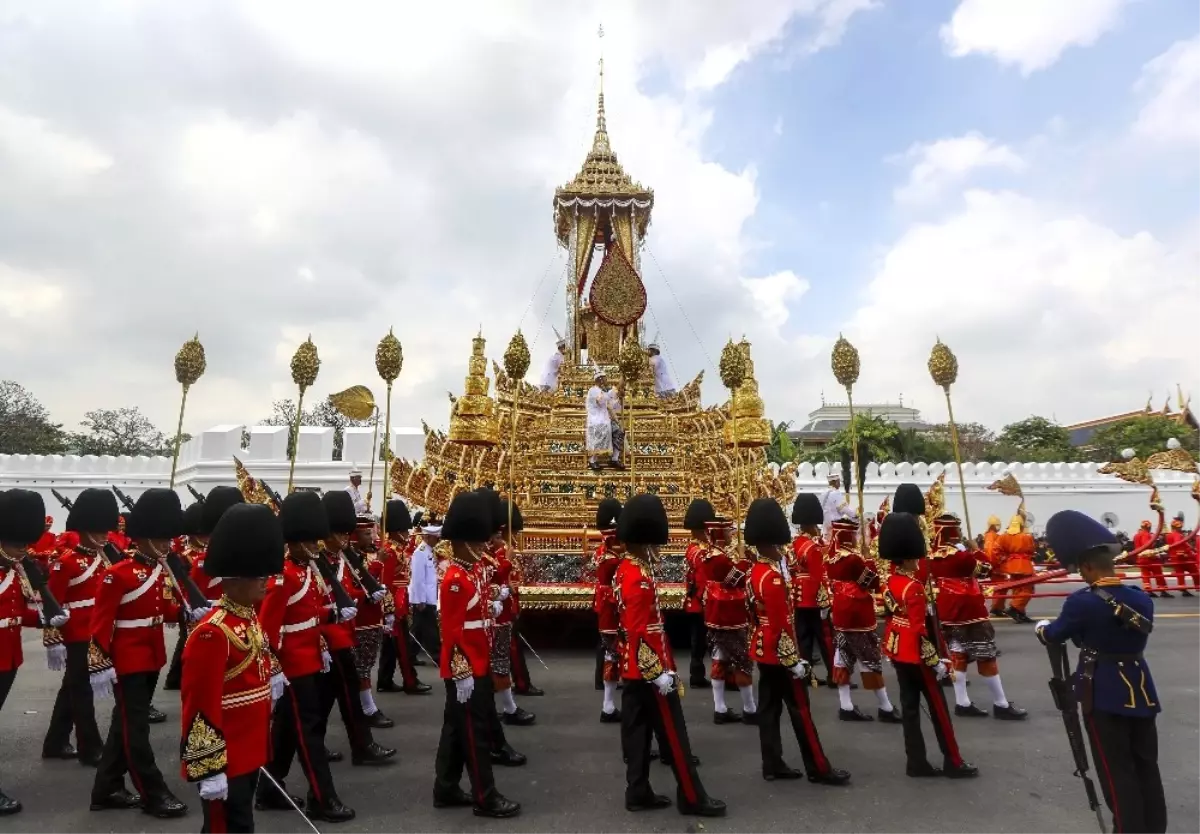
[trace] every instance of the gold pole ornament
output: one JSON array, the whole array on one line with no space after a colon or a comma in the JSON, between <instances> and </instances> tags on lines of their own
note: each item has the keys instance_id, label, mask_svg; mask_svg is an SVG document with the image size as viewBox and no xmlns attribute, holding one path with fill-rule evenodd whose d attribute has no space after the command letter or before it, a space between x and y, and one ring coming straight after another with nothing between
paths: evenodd
<instances>
[{"instance_id":1,"label":"gold pole ornament","mask_svg":"<svg viewBox=\"0 0 1200 834\"><path fill-rule=\"evenodd\" d=\"M504 367L512 386L512 422L510 446L508 452L508 516L507 520L508 540L507 547L510 560L513 552L513 530L512 517L516 494L514 482L514 473L517 439L518 415L518 403L521 383L530 366L531 358L529 347L519 328L510 341L503 356Z\"/></svg>"},{"instance_id":2,"label":"gold pole ornament","mask_svg":"<svg viewBox=\"0 0 1200 834\"><path fill-rule=\"evenodd\" d=\"M183 420L188 392L191 386L202 376L206 369L206 359L204 347L199 341L197 333L180 348L175 357L174 364L176 378L182 387L182 394L176 433L174 443L172 465L169 483L170 488L174 488L178 460L180 452Z\"/></svg>"},{"instance_id":3,"label":"gold pole ornament","mask_svg":"<svg viewBox=\"0 0 1200 834\"><path fill-rule=\"evenodd\" d=\"M633 402L635 388L646 375L648 359L637 337L627 339L618 359L619 368L626 386L629 403L629 425L626 442L629 452L630 487L629 496L632 497L635 482L636 460L633 442L634 413Z\"/></svg>"},{"instance_id":4,"label":"gold pole ornament","mask_svg":"<svg viewBox=\"0 0 1200 834\"><path fill-rule=\"evenodd\" d=\"M294 472L299 441L299 432L302 415L302 408L305 391L312 386L318 375L320 364L317 348L310 337L298 347L291 360L290 367L293 381L298 386L299 392L293 429L293 442L291 450L287 494L293 491Z\"/></svg>"},{"instance_id":5,"label":"gold pole ornament","mask_svg":"<svg viewBox=\"0 0 1200 834\"><path fill-rule=\"evenodd\" d=\"M860 552L866 556L867 551L863 485L860 473L860 460L857 439L852 389L860 374L860 358L858 350L847 340L840 333L831 354L831 365L835 378L846 390L848 401L850 437L853 458L857 497Z\"/></svg>"},{"instance_id":6,"label":"gold pole ornament","mask_svg":"<svg viewBox=\"0 0 1200 834\"><path fill-rule=\"evenodd\" d=\"M374 417L373 451L378 441L379 413L372 392L365 386L357 385L343 391L328 396L330 404L340 413L353 420L364 420ZM366 500L369 509L371 504L374 467L374 456L373 454L370 470Z\"/></svg>"},{"instance_id":7,"label":"gold pole ornament","mask_svg":"<svg viewBox=\"0 0 1200 834\"><path fill-rule=\"evenodd\" d=\"M932 349L927 365L933 381L943 388L947 404L949 425L963 505L964 521L968 539L973 538L962 466L959 438L951 401L950 388L957 380L958 368L958 360L952 351L939 338Z\"/></svg>"},{"instance_id":8,"label":"gold pole ornament","mask_svg":"<svg viewBox=\"0 0 1200 834\"><path fill-rule=\"evenodd\" d=\"M737 404L737 393L746 376L746 358L744 352L730 339L722 351L718 369L723 385L730 390L731 396L730 414L733 426L733 438L735 451L738 445ZM737 543L739 558L744 555L743 538L741 534L741 491L739 487L735 492L735 509L734 528L737 535Z\"/></svg>"},{"instance_id":9,"label":"gold pole ornament","mask_svg":"<svg viewBox=\"0 0 1200 834\"><path fill-rule=\"evenodd\" d=\"M392 451L390 447L391 439L391 404L393 384L400 374L403 363L403 354L401 344L390 326L389 331L378 343L375 354L375 362L377 371L386 384L385 425L385 435L383 447L384 469L384 491L381 518L381 535L385 540L387 536L387 505L391 492L391 467ZM379 456L373 449L373 458Z\"/></svg>"}]
</instances>

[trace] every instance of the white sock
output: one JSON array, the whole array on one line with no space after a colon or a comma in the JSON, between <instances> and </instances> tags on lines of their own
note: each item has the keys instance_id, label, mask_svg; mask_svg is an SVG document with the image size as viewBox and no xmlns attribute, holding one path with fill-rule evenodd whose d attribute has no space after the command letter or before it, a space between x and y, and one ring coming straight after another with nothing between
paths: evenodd
<instances>
[{"instance_id":1,"label":"white sock","mask_svg":"<svg viewBox=\"0 0 1200 834\"><path fill-rule=\"evenodd\" d=\"M742 701L743 711L746 713L756 713L756 702L753 684L739 687Z\"/></svg>"},{"instance_id":2,"label":"white sock","mask_svg":"<svg viewBox=\"0 0 1200 834\"><path fill-rule=\"evenodd\" d=\"M851 687L847 684L838 686L838 693L840 708L847 711L851 711L855 708L851 698Z\"/></svg>"},{"instance_id":3,"label":"white sock","mask_svg":"<svg viewBox=\"0 0 1200 834\"><path fill-rule=\"evenodd\" d=\"M365 715L369 716L375 714L378 710L373 698L373 694L371 690L360 690L360 702Z\"/></svg>"},{"instance_id":4,"label":"white sock","mask_svg":"<svg viewBox=\"0 0 1200 834\"><path fill-rule=\"evenodd\" d=\"M984 676L983 679L986 683L991 693L994 705L1001 708L1009 707L1009 703L1005 695L999 674L992 676Z\"/></svg>"},{"instance_id":5,"label":"white sock","mask_svg":"<svg viewBox=\"0 0 1200 834\"><path fill-rule=\"evenodd\" d=\"M725 698L725 691L726 685L724 680L712 679L711 684L715 711L719 713L726 713L728 709Z\"/></svg>"},{"instance_id":6,"label":"white sock","mask_svg":"<svg viewBox=\"0 0 1200 834\"><path fill-rule=\"evenodd\" d=\"M512 691L511 686L498 693L502 704L502 709L505 714L512 714L516 712L517 706Z\"/></svg>"},{"instance_id":7,"label":"white sock","mask_svg":"<svg viewBox=\"0 0 1200 834\"><path fill-rule=\"evenodd\" d=\"M617 690L617 683L606 681L603 684L604 688L603 705L602 709L604 713L609 714L615 711L615 694Z\"/></svg>"},{"instance_id":8,"label":"white sock","mask_svg":"<svg viewBox=\"0 0 1200 834\"><path fill-rule=\"evenodd\" d=\"M953 686L955 694L956 705L965 707L970 706L971 700L967 692L967 682L968 676L966 670L960 671L954 670Z\"/></svg>"},{"instance_id":9,"label":"white sock","mask_svg":"<svg viewBox=\"0 0 1200 834\"><path fill-rule=\"evenodd\" d=\"M893 706L889 698L886 688L880 688L875 691L879 706L879 709L885 712L889 712L893 711Z\"/></svg>"}]
</instances>

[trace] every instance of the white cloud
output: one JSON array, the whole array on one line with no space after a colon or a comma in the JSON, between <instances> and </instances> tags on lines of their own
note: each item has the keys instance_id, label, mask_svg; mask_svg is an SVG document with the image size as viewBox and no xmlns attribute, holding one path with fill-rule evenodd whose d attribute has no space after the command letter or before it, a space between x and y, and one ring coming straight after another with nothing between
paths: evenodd
<instances>
[{"instance_id":1,"label":"white cloud","mask_svg":"<svg viewBox=\"0 0 1200 834\"><path fill-rule=\"evenodd\" d=\"M961 0L950 20L940 30L942 40L952 57L961 57L974 53L990 55L1003 64L1016 65L1025 76L1052 65L1071 46L1087 47L1096 42L1103 34L1117 25L1121 11L1130 0Z\"/></svg>"},{"instance_id":2,"label":"white cloud","mask_svg":"<svg viewBox=\"0 0 1200 834\"><path fill-rule=\"evenodd\" d=\"M56 129L44 120L9 108L0 103L0 166L8 156L8 165L25 176L38 176L49 182L60 184L106 170L113 165L113 159L90 142Z\"/></svg>"},{"instance_id":3,"label":"white cloud","mask_svg":"<svg viewBox=\"0 0 1200 834\"><path fill-rule=\"evenodd\" d=\"M0 314L12 320L29 318L50 313L62 302L63 292L60 286L45 277L0 263ZM39 328L43 326L41 322L35 322Z\"/></svg>"},{"instance_id":4,"label":"white cloud","mask_svg":"<svg viewBox=\"0 0 1200 834\"><path fill-rule=\"evenodd\" d=\"M928 143L914 144L900 159L912 163L908 181L894 192L895 200L904 203L925 203L943 195L946 190L965 181L973 171L986 168L998 168L1010 171L1022 171L1026 162L1009 147L974 132L963 136L942 139Z\"/></svg>"},{"instance_id":5,"label":"white cloud","mask_svg":"<svg viewBox=\"0 0 1200 834\"><path fill-rule=\"evenodd\" d=\"M929 379L925 363L937 336L957 353L961 371L954 392L957 416L998 426L1039 410L1054 410L1065 421L1131 409L1130 392L1195 376L1195 354L1188 328L1160 327L1149 337L1143 315L1149 299L1195 298L1198 260L1194 237L1178 247L1144 232L1125 235L1081 215L1013 192L967 191L963 207L939 221L912 226L885 252L865 293L866 302L847 324L847 336L861 349L863 398L913 392L930 419L942 419L940 393Z\"/></svg>"},{"instance_id":6,"label":"white cloud","mask_svg":"<svg viewBox=\"0 0 1200 834\"><path fill-rule=\"evenodd\" d=\"M742 278L741 283L754 302L754 306L767 326L777 334L789 317L789 307L806 293L810 286L809 282L788 269L761 278Z\"/></svg>"},{"instance_id":7,"label":"white cloud","mask_svg":"<svg viewBox=\"0 0 1200 834\"><path fill-rule=\"evenodd\" d=\"M1191 39L1176 42L1169 49L1146 64L1134 89L1149 95L1134 124L1134 134L1158 142L1180 142L1195 147L1200 140L1200 35Z\"/></svg>"}]
</instances>

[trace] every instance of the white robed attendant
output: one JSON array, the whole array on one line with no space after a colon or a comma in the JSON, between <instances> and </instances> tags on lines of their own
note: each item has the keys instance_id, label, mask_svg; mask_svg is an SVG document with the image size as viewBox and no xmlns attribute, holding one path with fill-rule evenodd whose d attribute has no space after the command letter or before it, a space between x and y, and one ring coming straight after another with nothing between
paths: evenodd
<instances>
[{"instance_id":1,"label":"white robed attendant","mask_svg":"<svg viewBox=\"0 0 1200 834\"><path fill-rule=\"evenodd\" d=\"M654 376L656 393L660 398L676 394L676 385L666 361L661 354L657 334L655 340L646 347L649 355L649 364Z\"/></svg>"},{"instance_id":2,"label":"white robed attendant","mask_svg":"<svg viewBox=\"0 0 1200 834\"><path fill-rule=\"evenodd\" d=\"M558 337L556 345L556 352L549 357L544 367L539 383L541 390L546 391L553 391L557 389L561 368L565 360L566 340L555 332Z\"/></svg>"},{"instance_id":3,"label":"white robed attendant","mask_svg":"<svg viewBox=\"0 0 1200 834\"><path fill-rule=\"evenodd\" d=\"M588 390L586 405L587 420L586 427L586 450L589 457L589 462L593 467L597 466L601 456L611 457L613 452L612 433L612 425L605 373L597 367L594 372L594 385Z\"/></svg>"},{"instance_id":4,"label":"white robed attendant","mask_svg":"<svg viewBox=\"0 0 1200 834\"><path fill-rule=\"evenodd\" d=\"M832 474L828 476L829 489L821 496L821 504L823 512L823 523L826 534L829 534L833 522L840 519L857 519L856 513L852 510L846 493L840 487L840 476Z\"/></svg>"}]
</instances>

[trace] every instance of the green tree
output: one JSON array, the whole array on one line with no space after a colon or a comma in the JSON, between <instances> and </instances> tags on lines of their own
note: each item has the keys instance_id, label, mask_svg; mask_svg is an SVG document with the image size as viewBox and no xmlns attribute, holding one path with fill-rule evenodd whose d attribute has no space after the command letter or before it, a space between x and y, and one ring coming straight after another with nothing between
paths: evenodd
<instances>
[{"instance_id":1,"label":"green tree","mask_svg":"<svg viewBox=\"0 0 1200 834\"><path fill-rule=\"evenodd\" d=\"M333 459L341 461L342 456L344 429L353 426L372 426L372 420L353 420L343 415L334 408L328 399L323 399L302 413L300 423L305 426L314 426L334 428L334 444ZM294 431L296 412L295 400L285 399L274 402L271 416L261 421L261 425L289 426L288 454L291 455L295 441Z\"/></svg>"},{"instance_id":2,"label":"green tree","mask_svg":"<svg viewBox=\"0 0 1200 834\"><path fill-rule=\"evenodd\" d=\"M934 433L910 429L900 429L895 442L895 453L890 457L895 461L919 462L924 463L947 462L953 459L953 449L948 433L944 436Z\"/></svg>"},{"instance_id":3,"label":"green tree","mask_svg":"<svg viewBox=\"0 0 1200 834\"><path fill-rule=\"evenodd\" d=\"M856 439L864 443L872 458L876 461L894 460L900 447L900 429L894 422L871 414L859 413L855 415L854 424ZM853 457L853 449L850 438L850 427L847 426L837 432L825 447L803 454L802 460L815 463L823 461L840 464L843 450Z\"/></svg>"},{"instance_id":4,"label":"green tree","mask_svg":"<svg viewBox=\"0 0 1200 834\"><path fill-rule=\"evenodd\" d=\"M174 438L167 438L136 406L113 409L98 409L87 412L81 423L81 431L70 435L70 444L78 454L123 456L172 455Z\"/></svg>"},{"instance_id":5,"label":"green tree","mask_svg":"<svg viewBox=\"0 0 1200 834\"><path fill-rule=\"evenodd\" d=\"M996 440L996 434L981 423L957 423L960 451L963 461L991 461L996 459L994 455ZM930 426L923 434L929 442L937 444L936 448L939 452L944 449L947 457L940 459L944 462L953 460L953 443L949 423Z\"/></svg>"},{"instance_id":6,"label":"green tree","mask_svg":"<svg viewBox=\"0 0 1200 834\"><path fill-rule=\"evenodd\" d=\"M66 449L67 437L60 424L51 423L48 410L31 393L17 382L10 380L0 380L0 454L62 454Z\"/></svg>"},{"instance_id":7,"label":"green tree","mask_svg":"<svg viewBox=\"0 0 1200 834\"><path fill-rule=\"evenodd\" d=\"M766 449L767 461L782 465L796 459L796 448L787 433L793 423L789 422L772 423L772 436L770 445Z\"/></svg>"},{"instance_id":8,"label":"green tree","mask_svg":"<svg viewBox=\"0 0 1200 834\"><path fill-rule=\"evenodd\" d=\"M1043 417L1033 416L1026 419L1006 425L997 438L993 452L997 460L1017 462L1048 462L1071 461L1077 459L1076 451L1072 446L1066 429Z\"/></svg>"},{"instance_id":9,"label":"green tree","mask_svg":"<svg viewBox=\"0 0 1200 834\"><path fill-rule=\"evenodd\" d=\"M1165 450L1167 439L1176 438L1187 449L1193 451L1197 449L1197 432L1189 427L1161 414L1148 414L1134 417L1099 428L1092 436L1088 443L1090 459L1099 462L1120 460L1122 451L1131 447L1138 456L1144 458L1153 453Z\"/></svg>"}]
</instances>

